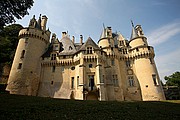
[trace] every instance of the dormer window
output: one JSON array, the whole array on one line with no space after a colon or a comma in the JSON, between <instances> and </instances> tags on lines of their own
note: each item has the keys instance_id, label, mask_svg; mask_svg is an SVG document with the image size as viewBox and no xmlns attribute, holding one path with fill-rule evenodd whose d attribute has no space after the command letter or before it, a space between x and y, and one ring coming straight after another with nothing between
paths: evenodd
<instances>
[{"instance_id":1,"label":"dormer window","mask_svg":"<svg viewBox=\"0 0 180 120\"><path fill-rule=\"evenodd\" d=\"M72 50L73 49L70 45L69 48L69 50Z\"/></svg>"},{"instance_id":2,"label":"dormer window","mask_svg":"<svg viewBox=\"0 0 180 120\"><path fill-rule=\"evenodd\" d=\"M56 54L51 54L51 60L56 60Z\"/></svg>"},{"instance_id":3,"label":"dormer window","mask_svg":"<svg viewBox=\"0 0 180 120\"><path fill-rule=\"evenodd\" d=\"M87 54L92 54L92 52L93 48L91 47L87 47Z\"/></svg>"},{"instance_id":4,"label":"dormer window","mask_svg":"<svg viewBox=\"0 0 180 120\"><path fill-rule=\"evenodd\" d=\"M53 51L54 50L55 51L59 51L59 45L58 44L54 45Z\"/></svg>"}]
</instances>

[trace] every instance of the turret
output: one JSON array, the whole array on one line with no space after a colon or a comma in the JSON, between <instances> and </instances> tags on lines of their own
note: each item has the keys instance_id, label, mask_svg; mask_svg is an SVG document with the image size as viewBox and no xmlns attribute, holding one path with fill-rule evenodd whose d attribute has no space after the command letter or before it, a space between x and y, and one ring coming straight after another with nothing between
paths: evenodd
<instances>
[{"instance_id":1,"label":"turret","mask_svg":"<svg viewBox=\"0 0 180 120\"><path fill-rule=\"evenodd\" d=\"M35 96L37 93L39 85L41 64L40 65L41 59L41 57L45 51L47 46L48 46L49 42L50 35L50 31L49 30L43 31L42 30L39 25L41 21L41 18L39 18L38 23L36 20L34 15L30 22L29 27L20 30L19 35L19 40L15 55L12 66L8 81L8 85L6 89L6 90L10 91L11 94L32 95Z\"/></svg>"},{"instance_id":2,"label":"turret","mask_svg":"<svg viewBox=\"0 0 180 120\"><path fill-rule=\"evenodd\" d=\"M112 31L111 27L107 27L107 28L104 27L102 31L102 33L98 42L98 46L101 48L105 48L114 47L114 41L112 35Z\"/></svg>"},{"instance_id":3,"label":"turret","mask_svg":"<svg viewBox=\"0 0 180 120\"><path fill-rule=\"evenodd\" d=\"M148 46L146 39L147 39L144 35L144 34L140 25L137 25L135 28L133 24L132 25L132 29L131 38L129 44L131 48L129 51L130 51L132 56L134 56L134 62L133 62L136 73L135 76L136 76L139 83L141 89L142 99L143 101L156 100L163 100L165 99L163 91L159 77L156 66L154 60L154 56L155 56L153 48L154 47Z\"/></svg>"}]
</instances>

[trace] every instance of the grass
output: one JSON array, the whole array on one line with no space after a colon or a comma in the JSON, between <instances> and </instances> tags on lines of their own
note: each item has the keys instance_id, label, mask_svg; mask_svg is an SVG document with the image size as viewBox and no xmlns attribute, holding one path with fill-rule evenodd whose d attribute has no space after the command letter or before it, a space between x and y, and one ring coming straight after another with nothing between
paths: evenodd
<instances>
[{"instance_id":1,"label":"grass","mask_svg":"<svg viewBox=\"0 0 180 120\"><path fill-rule=\"evenodd\" d=\"M158 120L180 120L180 100L178 101L174 101L152 102L118 102L114 101L110 102L88 101L65 100L60 99L44 98L38 97L22 96L16 95L0 94L0 120L8 120L6 119L13 120L33 120L51 120L55 119L60 120L122 120L135 120L133 119L140 120L145 120L149 119Z\"/></svg>"}]
</instances>

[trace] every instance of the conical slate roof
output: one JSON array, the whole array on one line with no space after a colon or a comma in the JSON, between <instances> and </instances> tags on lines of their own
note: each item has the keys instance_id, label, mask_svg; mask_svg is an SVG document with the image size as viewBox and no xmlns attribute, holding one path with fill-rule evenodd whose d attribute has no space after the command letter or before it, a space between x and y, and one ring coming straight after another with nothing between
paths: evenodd
<instances>
[{"instance_id":1,"label":"conical slate roof","mask_svg":"<svg viewBox=\"0 0 180 120\"><path fill-rule=\"evenodd\" d=\"M101 39L108 37L106 35L106 30L107 29L103 28L100 38Z\"/></svg>"},{"instance_id":2,"label":"conical slate roof","mask_svg":"<svg viewBox=\"0 0 180 120\"><path fill-rule=\"evenodd\" d=\"M138 35L134 27L133 26L131 36L130 40L134 39L134 38L138 37Z\"/></svg>"}]
</instances>

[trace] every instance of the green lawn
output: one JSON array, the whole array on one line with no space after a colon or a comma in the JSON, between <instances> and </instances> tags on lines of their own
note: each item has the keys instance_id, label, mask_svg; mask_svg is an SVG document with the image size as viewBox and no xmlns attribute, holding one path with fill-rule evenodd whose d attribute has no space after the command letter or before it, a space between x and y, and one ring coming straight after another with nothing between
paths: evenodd
<instances>
[{"instance_id":1,"label":"green lawn","mask_svg":"<svg viewBox=\"0 0 180 120\"><path fill-rule=\"evenodd\" d=\"M152 102L114 102L116 101L110 102L87 101L64 100L60 99L43 98L39 97L21 96L4 94L0 94L0 120L4 120L8 119L11 120L17 119L15 120L25 120L32 119L43 120L47 119L52 120L52 119L63 120L106 120L116 120L120 119L125 120L134 120L132 119L141 120L139 119L144 120L150 119L157 120L180 120L180 101L174 101Z\"/></svg>"}]
</instances>

